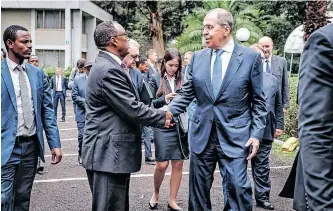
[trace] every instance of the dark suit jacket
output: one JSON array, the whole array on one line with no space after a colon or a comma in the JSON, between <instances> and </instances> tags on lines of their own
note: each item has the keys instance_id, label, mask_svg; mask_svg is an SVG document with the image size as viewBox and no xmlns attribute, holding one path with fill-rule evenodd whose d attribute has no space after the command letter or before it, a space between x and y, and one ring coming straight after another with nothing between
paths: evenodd
<instances>
[{"instance_id":1,"label":"dark suit jacket","mask_svg":"<svg viewBox=\"0 0 333 211\"><path fill-rule=\"evenodd\" d=\"M101 51L91 69L87 83L86 100L86 113L85 130L82 151L83 167L90 170L114 173L132 173L140 170L142 153L141 150L141 125L160 126L165 124L165 112L163 111L150 108L139 101L139 97L135 93L135 88L132 84L129 77L117 62L109 55Z\"/></svg>"},{"instance_id":2,"label":"dark suit jacket","mask_svg":"<svg viewBox=\"0 0 333 211\"><path fill-rule=\"evenodd\" d=\"M271 70L274 75L278 77L280 83L280 87L282 99L283 107L285 108L289 108L290 106L290 101L289 86L288 77L287 62L285 58L273 55L272 58Z\"/></svg>"},{"instance_id":3,"label":"dark suit jacket","mask_svg":"<svg viewBox=\"0 0 333 211\"><path fill-rule=\"evenodd\" d=\"M76 107L75 112L76 110L75 119L78 122L85 122L85 103L86 87L87 77L86 75L82 75L84 76L76 77L74 80L72 90L72 99L75 104Z\"/></svg>"},{"instance_id":4,"label":"dark suit jacket","mask_svg":"<svg viewBox=\"0 0 333 211\"><path fill-rule=\"evenodd\" d=\"M136 89L137 88L139 90L141 90L142 84L142 79L141 72L138 70L134 68L133 68L129 70L130 77L132 82Z\"/></svg>"},{"instance_id":5,"label":"dark suit jacket","mask_svg":"<svg viewBox=\"0 0 333 211\"><path fill-rule=\"evenodd\" d=\"M62 91L64 95L65 97L66 95L66 91L68 88L68 84L67 79L63 76L61 76L62 81L61 85L62 83ZM51 86L51 88L53 92L53 96L55 96L56 90L56 76L53 76L51 80L52 81Z\"/></svg>"},{"instance_id":6,"label":"dark suit jacket","mask_svg":"<svg viewBox=\"0 0 333 211\"><path fill-rule=\"evenodd\" d=\"M61 147L58 127L56 121L54 113L51 95L51 90L45 76L42 70L26 63L26 69L30 84L35 116L35 120L39 147L39 155L44 162L44 148L43 127L44 129L48 144L51 149ZM8 161L12 153L15 144L18 120L16 97L12 80L6 60L1 61L1 166L4 166Z\"/></svg>"},{"instance_id":7,"label":"dark suit jacket","mask_svg":"<svg viewBox=\"0 0 333 211\"><path fill-rule=\"evenodd\" d=\"M210 71L212 50L207 48L193 53L189 68L188 80L182 87L182 92L169 105L170 111L175 115L182 114L195 97L197 100L197 108L193 116L189 133L191 151L198 154L204 150L208 142L210 135L213 121L217 123L219 141L222 149L227 156L233 158L248 156L249 148L245 147L245 144L251 136L261 141L265 127L266 107L262 85L262 63L260 55L249 48L241 46L236 43L221 87L216 99L213 93Z\"/></svg>"},{"instance_id":8,"label":"dark suit jacket","mask_svg":"<svg viewBox=\"0 0 333 211\"><path fill-rule=\"evenodd\" d=\"M281 95L280 88L280 83L278 79L275 75L268 73L263 73L263 88L265 96L266 106L267 110L266 121L266 125L263 137L263 139L272 140L274 139L274 134L276 129L280 129L283 130L284 128L284 121L283 108Z\"/></svg>"},{"instance_id":9,"label":"dark suit jacket","mask_svg":"<svg viewBox=\"0 0 333 211\"><path fill-rule=\"evenodd\" d=\"M333 210L333 115L333 24L329 24L318 30L311 35L304 47L304 51L301 58L299 77L299 129L300 151L300 158L298 161L295 190L294 195L294 208L305 211L308 203L309 210ZM303 190L308 196L297 194ZM303 168L298 167L303 165Z\"/></svg>"}]
</instances>

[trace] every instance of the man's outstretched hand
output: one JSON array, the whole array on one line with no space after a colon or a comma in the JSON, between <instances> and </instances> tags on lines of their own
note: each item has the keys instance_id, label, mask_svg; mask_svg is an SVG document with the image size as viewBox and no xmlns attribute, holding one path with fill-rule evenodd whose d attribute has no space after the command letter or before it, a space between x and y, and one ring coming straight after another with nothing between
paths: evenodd
<instances>
[{"instance_id":1,"label":"man's outstretched hand","mask_svg":"<svg viewBox=\"0 0 333 211\"><path fill-rule=\"evenodd\" d=\"M250 154L247 158L247 160L250 160L255 157L259 149L259 144L260 144L259 140L258 140L255 138L250 138L246 144L245 146L247 147L251 146Z\"/></svg>"},{"instance_id":2,"label":"man's outstretched hand","mask_svg":"<svg viewBox=\"0 0 333 211\"><path fill-rule=\"evenodd\" d=\"M173 118L173 114L169 111L166 111L166 117L165 128L168 128L174 126Z\"/></svg>"}]
</instances>

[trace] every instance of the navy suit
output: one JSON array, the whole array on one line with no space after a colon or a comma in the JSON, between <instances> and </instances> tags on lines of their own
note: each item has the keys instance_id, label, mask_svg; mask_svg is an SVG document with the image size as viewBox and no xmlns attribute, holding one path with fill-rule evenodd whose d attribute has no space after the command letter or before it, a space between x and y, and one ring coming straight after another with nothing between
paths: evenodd
<instances>
[{"instance_id":1,"label":"navy suit","mask_svg":"<svg viewBox=\"0 0 333 211\"><path fill-rule=\"evenodd\" d=\"M279 129L283 130L284 126L283 117L284 119L283 110L283 104L282 97L280 89L280 82L278 77L271 73L266 73L266 71L263 75L263 87L265 95L266 107L268 112L266 116L266 125L264 134L262 142L257 153L256 157L251 160L252 173L254 182L255 196L257 203L263 203L269 201L270 189L271 189L269 177L270 170L269 163L269 156L271 151L272 145L274 138L275 130Z\"/></svg>"},{"instance_id":2,"label":"navy suit","mask_svg":"<svg viewBox=\"0 0 333 211\"><path fill-rule=\"evenodd\" d=\"M191 61L189 65L187 81L183 86L180 94L173 100L169 106L170 110L174 115L178 115L186 110L187 107L196 97L197 101L197 108L192 118L190 134L190 146L191 150L190 167L190 195L189 210L211 210L210 191L213 179L213 174L217 161L221 167L225 167L226 171L228 202L233 210L252 210L252 194L250 182L247 176L247 162L246 158L249 153L249 149L244 146L250 137L261 140L264 132L265 124L266 108L264 96L262 88L262 66L260 55L247 47L243 47L235 43L234 49L222 84L216 98L214 97L210 74L212 49L204 49L193 53Z\"/></svg>"},{"instance_id":3,"label":"navy suit","mask_svg":"<svg viewBox=\"0 0 333 211\"><path fill-rule=\"evenodd\" d=\"M75 119L77 123L78 131L78 145L79 149L78 151L80 157L81 155L82 143L83 139L85 120L85 115L86 111L85 106L86 84L87 80L87 76L83 75L74 79L72 90L72 99L75 104L76 108L75 109Z\"/></svg>"},{"instance_id":4,"label":"navy suit","mask_svg":"<svg viewBox=\"0 0 333 211\"><path fill-rule=\"evenodd\" d=\"M61 104L62 110L62 117L63 121L65 119L66 111L66 91L68 88L68 83L66 78L62 76L61 75L61 79L62 91L60 92L56 91L56 76L53 76L51 80L52 81L51 86L52 91L53 89L53 103L55 115L57 118L57 113L58 103L59 99Z\"/></svg>"},{"instance_id":5,"label":"navy suit","mask_svg":"<svg viewBox=\"0 0 333 211\"><path fill-rule=\"evenodd\" d=\"M50 149L61 147L59 133L54 114L51 97L51 91L46 78L42 70L26 63L26 70L30 84L35 117L35 121L37 134L34 136L21 139L16 137L17 131L18 119L16 97L14 87L6 59L1 62L1 141L1 204L2 210L10 210L14 208L17 210L28 210L31 190L37 166L37 159L38 155L44 162L44 150L43 127ZM16 198L13 205L13 196Z\"/></svg>"}]
</instances>

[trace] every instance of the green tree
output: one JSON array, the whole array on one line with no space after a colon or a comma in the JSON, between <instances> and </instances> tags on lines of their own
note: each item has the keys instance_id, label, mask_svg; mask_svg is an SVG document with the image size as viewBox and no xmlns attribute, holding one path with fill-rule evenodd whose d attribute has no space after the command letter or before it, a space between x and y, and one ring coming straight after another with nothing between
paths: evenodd
<instances>
[{"instance_id":1,"label":"green tree","mask_svg":"<svg viewBox=\"0 0 333 211\"><path fill-rule=\"evenodd\" d=\"M326 0L318 0L316 1L308 1L306 4L306 13L304 25L304 41L306 41L313 32L322 27L327 25L328 21L327 20L326 14L327 2Z\"/></svg>"},{"instance_id":2,"label":"green tree","mask_svg":"<svg viewBox=\"0 0 333 211\"><path fill-rule=\"evenodd\" d=\"M233 14L234 20L234 24L232 33L235 35L238 29L244 27L249 30L251 35L249 40L242 44L249 45L255 43L263 34L261 29L258 25L258 21L261 13L260 10L253 5L250 5L246 3L233 0L234 1L204 1L204 5L203 8L199 8L194 10L184 21L184 25L187 25L184 31L177 39L177 46L181 53L185 53L187 51L192 51L201 49L203 47L202 38L202 26L203 20L208 11L215 8L223 8L229 10Z\"/></svg>"}]
</instances>

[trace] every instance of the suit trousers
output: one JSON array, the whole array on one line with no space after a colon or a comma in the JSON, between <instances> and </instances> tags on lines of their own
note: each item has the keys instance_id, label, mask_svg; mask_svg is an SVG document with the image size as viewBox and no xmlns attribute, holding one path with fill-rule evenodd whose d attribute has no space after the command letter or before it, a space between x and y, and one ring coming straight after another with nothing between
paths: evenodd
<instances>
[{"instance_id":1,"label":"suit trousers","mask_svg":"<svg viewBox=\"0 0 333 211\"><path fill-rule=\"evenodd\" d=\"M142 138L144 142L145 148L145 158L151 158L152 156L152 154L151 145L153 137L153 132L151 127L144 126L142 130Z\"/></svg>"},{"instance_id":2,"label":"suit trousers","mask_svg":"<svg viewBox=\"0 0 333 211\"><path fill-rule=\"evenodd\" d=\"M65 106L66 96L64 96L63 92L59 92L57 91L56 90L55 95L53 99L53 103L55 115L57 118L57 114L58 102L60 101L61 106L62 110L62 119L64 119L66 114L66 108Z\"/></svg>"},{"instance_id":3,"label":"suit trousers","mask_svg":"<svg viewBox=\"0 0 333 211\"><path fill-rule=\"evenodd\" d=\"M130 174L119 174L86 170L88 178L89 185L92 192L92 211L129 211L129 194Z\"/></svg>"},{"instance_id":4,"label":"suit trousers","mask_svg":"<svg viewBox=\"0 0 333 211\"><path fill-rule=\"evenodd\" d=\"M84 132L85 122L77 122L78 134L78 152L79 156L81 156L82 146Z\"/></svg>"},{"instance_id":5,"label":"suit trousers","mask_svg":"<svg viewBox=\"0 0 333 211\"><path fill-rule=\"evenodd\" d=\"M218 162L220 169L223 169L226 190L225 190L227 197L225 204L224 211L232 209L234 211L252 211L252 191L249 179L247 173L247 162L246 157L236 158L231 158L225 155L220 146L216 129L216 123L213 124L208 144L202 153L198 154L191 152L190 158L189 193L189 210L194 211L211 211L212 209L210 197L210 192L214 177L214 171Z\"/></svg>"},{"instance_id":6,"label":"suit trousers","mask_svg":"<svg viewBox=\"0 0 333 211\"><path fill-rule=\"evenodd\" d=\"M270 174L269 157L272 147L273 140L269 140L263 139L256 156L251 161L252 173L254 182L255 198L257 202L262 203L266 201L269 201L269 198L271 187L269 175Z\"/></svg>"},{"instance_id":7,"label":"suit trousers","mask_svg":"<svg viewBox=\"0 0 333 211\"><path fill-rule=\"evenodd\" d=\"M4 211L28 211L30 204L30 199L32 187L36 172L38 155L38 141L36 136L31 137L16 138L15 146L11 155L8 161L1 169L1 210Z\"/></svg>"}]
</instances>

